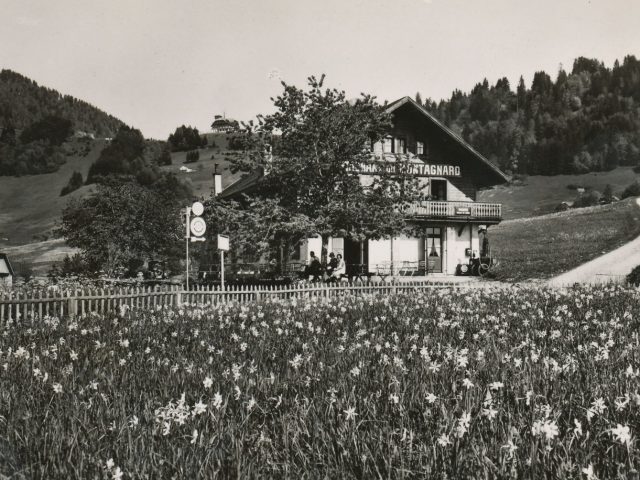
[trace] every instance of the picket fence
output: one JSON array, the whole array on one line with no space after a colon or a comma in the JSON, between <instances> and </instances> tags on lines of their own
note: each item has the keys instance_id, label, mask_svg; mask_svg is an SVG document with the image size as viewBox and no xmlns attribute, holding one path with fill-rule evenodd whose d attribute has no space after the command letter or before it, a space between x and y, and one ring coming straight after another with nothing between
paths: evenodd
<instances>
[{"instance_id":1,"label":"picket fence","mask_svg":"<svg viewBox=\"0 0 640 480\"><path fill-rule=\"evenodd\" d=\"M467 287L443 282L425 282L414 281L398 283L302 284L267 286L229 286L223 290L219 287L211 286L196 286L187 291L176 285L169 286L114 288L33 291L27 294L16 292L0 294L0 326L9 320L41 318L45 316L72 316L90 313L103 313L116 310L125 305L132 309L144 308L153 309L163 306L179 306L185 304L213 304L233 302L245 303L268 298L336 297L346 295L385 294L414 290L422 291L434 289L449 288L461 289Z\"/></svg>"}]
</instances>

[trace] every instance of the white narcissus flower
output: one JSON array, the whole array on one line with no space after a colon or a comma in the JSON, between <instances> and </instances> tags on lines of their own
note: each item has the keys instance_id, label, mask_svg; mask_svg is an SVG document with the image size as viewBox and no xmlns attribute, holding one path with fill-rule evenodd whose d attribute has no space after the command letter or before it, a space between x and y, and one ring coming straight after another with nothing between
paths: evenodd
<instances>
[{"instance_id":1,"label":"white narcissus flower","mask_svg":"<svg viewBox=\"0 0 640 480\"><path fill-rule=\"evenodd\" d=\"M346 415L346 420L348 421L355 418L357 415L355 407L351 407L346 410L344 410L344 412Z\"/></svg>"},{"instance_id":2,"label":"white narcissus flower","mask_svg":"<svg viewBox=\"0 0 640 480\"><path fill-rule=\"evenodd\" d=\"M213 382L211 378L210 377L206 377L203 382L204 387L205 389L209 389L212 386Z\"/></svg>"},{"instance_id":3,"label":"white narcissus flower","mask_svg":"<svg viewBox=\"0 0 640 480\"><path fill-rule=\"evenodd\" d=\"M631 432L629 427L625 425L617 424L617 427L611 430L611 432L617 441L628 446L630 445L632 439Z\"/></svg>"},{"instance_id":4,"label":"white narcissus flower","mask_svg":"<svg viewBox=\"0 0 640 480\"><path fill-rule=\"evenodd\" d=\"M55 393L62 393L63 389L62 390L62 385L59 383L53 383L52 386Z\"/></svg>"},{"instance_id":5,"label":"white narcissus flower","mask_svg":"<svg viewBox=\"0 0 640 480\"><path fill-rule=\"evenodd\" d=\"M216 409L220 409L220 406L221 408L223 402L221 394L218 391L214 396L213 404Z\"/></svg>"},{"instance_id":6,"label":"white narcissus flower","mask_svg":"<svg viewBox=\"0 0 640 480\"><path fill-rule=\"evenodd\" d=\"M121 480L123 476L123 473L120 467L116 467L116 468L112 473L112 479L115 480Z\"/></svg>"},{"instance_id":7,"label":"white narcissus flower","mask_svg":"<svg viewBox=\"0 0 640 480\"><path fill-rule=\"evenodd\" d=\"M580 436L583 434L582 429L582 424L576 419L574 419L574 423L575 427L574 429L574 433L576 436Z\"/></svg>"},{"instance_id":8,"label":"white narcissus flower","mask_svg":"<svg viewBox=\"0 0 640 480\"><path fill-rule=\"evenodd\" d=\"M451 444L452 443L448 435L444 434L442 434L438 439L437 441L438 443L441 447L445 447Z\"/></svg>"},{"instance_id":9,"label":"white narcissus flower","mask_svg":"<svg viewBox=\"0 0 640 480\"><path fill-rule=\"evenodd\" d=\"M593 466L590 462L589 466L582 469L582 473L586 475L587 476L587 480L597 480L597 476L595 474L593 468Z\"/></svg>"}]
</instances>

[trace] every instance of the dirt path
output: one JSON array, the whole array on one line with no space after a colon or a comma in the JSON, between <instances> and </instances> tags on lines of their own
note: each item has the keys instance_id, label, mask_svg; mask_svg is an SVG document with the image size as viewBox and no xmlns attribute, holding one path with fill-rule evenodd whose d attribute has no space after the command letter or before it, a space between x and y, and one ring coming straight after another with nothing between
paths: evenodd
<instances>
[{"instance_id":1,"label":"dirt path","mask_svg":"<svg viewBox=\"0 0 640 480\"><path fill-rule=\"evenodd\" d=\"M615 250L594 259L576 268L549 280L548 284L552 286L567 286L576 283L596 283L623 282L625 277L635 266L640 265L640 237L637 238L622 246ZM636 201L640 207L640 197Z\"/></svg>"}]
</instances>

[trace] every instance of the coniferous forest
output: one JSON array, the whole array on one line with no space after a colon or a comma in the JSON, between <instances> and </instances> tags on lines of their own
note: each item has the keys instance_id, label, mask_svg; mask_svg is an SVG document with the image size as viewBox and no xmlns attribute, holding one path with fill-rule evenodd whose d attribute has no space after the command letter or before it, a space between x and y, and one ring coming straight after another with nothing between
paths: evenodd
<instances>
[{"instance_id":1,"label":"coniferous forest","mask_svg":"<svg viewBox=\"0 0 640 480\"><path fill-rule=\"evenodd\" d=\"M460 135L480 152L507 172L534 175L574 174L613 169L618 166L637 165L640 161L640 62L635 56L629 55L609 69L599 60L581 57L576 59L570 73L561 68L554 77L543 71L536 72L530 86L526 86L521 76L519 84L513 87L505 77L491 85L485 80L477 85L467 94L455 89L450 99L439 103L417 98L430 112Z\"/></svg>"}]
</instances>

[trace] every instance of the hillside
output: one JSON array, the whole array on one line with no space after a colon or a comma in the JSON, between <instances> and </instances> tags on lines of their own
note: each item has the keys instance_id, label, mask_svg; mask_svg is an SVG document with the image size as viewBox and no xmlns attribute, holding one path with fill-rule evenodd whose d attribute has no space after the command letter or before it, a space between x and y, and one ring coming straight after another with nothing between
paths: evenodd
<instances>
[{"instance_id":1,"label":"hillside","mask_svg":"<svg viewBox=\"0 0 640 480\"><path fill-rule=\"evenodd\" d=\"M640 209L634 197L607 205L583 208L531 218L522 218L505 221L498 225L490 227L489 234L493 253L501 264L492 272L497 279L507 281L520 281L532 279L546 279L563 273L618 247L640 235Z\"/></svg>"},{"instance_id":2,"label":"hillside","mask_svg":"<svg viewBox=\"0 0 640 480\"><path fill-rule=\"evenodd\" d=\"M0 176L0 237L9 239L0 243L0 249L10 255L16 269L20 271L31 266L35 275L45 275L53 263L62 260L65 254L74 253L76 250L66 246L63 240L54 238L54 229L60 219L61 212L69 199L86 195L92 191L93 186L84 186L64 197L60 197L60 191L66 184L74 171L79 171L86 180L91 164L99 157L101 151L108 143L103 140L95 140L88 155L70 155L58 171L41 175L14 177ZM226 134L207 134L209 142L214 141L217 146L200 149L200 161L184 165L186 152L176 152L171 154L173 164L161 167L164 172L173 172L192 187L195 196L205 198L211 194L213 183L212 175L217 162L219 172L223 174L222 183L224 188L241 177L242 173L230 174L228 158L238 154L227 149ZM179 170L182 165L194 170L190 174Z\"/></svg>"},{"instance_id":3,"label":"hillside","mask_svg":"<svg viewBox=\"0 0 640 480\"><path fill-rule=\"evenodd\" d=\"M570 72L560 68L558 72L536 71L530 86L526 86L521 76L518 85L511 86L507 78L500 79L492 86L484 78L468 94L455 89L449 100L437 103L429 99L423 102L426 108L488 158L505 171L533 175L573 174L607 170L620 166L634 166L640 162L640 63L634 55L628 55L621 61L616 61L612 67L607 67L600 60L581 57L576 59Z\"/></svg>"},{"instance_id":4,"label":"hillside","mask_svg":"<svg viewBox=\"0 0 640 480\"><path fill-rule=\"evenodd\" d=\"M86 178L90 165L96 160L106 141L94 141L87 156L73 155L66 157L66 161L56 172L39 175L16 177L0 176L0 237L8 238L8 245L18 245L48 238L52 235L52 231L59 219L62 210L69 199L75 197L85 195L93 187L85 186L68 195L61 198L60 191L66 184L74 171L80 172Z\"/></svg>"},{"instance_id":5,"label":"hillside","mask_svg":"<svg viewBox=\"0 0 640 480\"><path fill-rule=\"evenodd\" d=\"M554 212L556 207L562 202L572 202L577 198L578 194L575 189L569 189L568 186L590 187L601 192L610 184L613 189L614 195L618 195L630 184L636 179L640 179L640 175L635 173L631 167L621 167L607 172L595 172L579 175L535 176L525 177L522 181L507 185L503 185L479 192L477 201L503 204L503 215L505 220L542 215Z\"/></svg>"},{"instance_id":6,"label":"hillside","mask_svg":"<svg viewBox=\"0 0 640 480\"><path fill-rule=\"evenodd\" d=\"M199 149L200 159L193 163L185 163L187 152L175 152L171 154L172 161L171 165L161 167L163 171L173 172L181 179L186 181L192 188L195 197L207 198L211 195L213 187L213 180L212 176L217 166L218 173L222 174L222 187L224 188L241 178L242 173L230 173L230 159L243 153L228 149L228 135L223 134L206 133L209 146ZM182 165L195 171L188 174L179 170Z\"/></svg>"},{"instance_id":7,"label":"hillside","mask_svg":"<svg viewBox=\"0 0 640 480\"><path fill-rule=\"evenodd\" d=\"M35 81L10 70L1 70L0 75L0 129L7 126L11 125L18 130L23 130L36 121L53 114L71 121L74 130L83 132L92 133L97 137L112 137L117 131L123 122L86 102L69 95L64 95L55 90L38 85Z\"/></svg>"}]
</instances>

